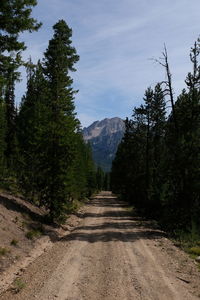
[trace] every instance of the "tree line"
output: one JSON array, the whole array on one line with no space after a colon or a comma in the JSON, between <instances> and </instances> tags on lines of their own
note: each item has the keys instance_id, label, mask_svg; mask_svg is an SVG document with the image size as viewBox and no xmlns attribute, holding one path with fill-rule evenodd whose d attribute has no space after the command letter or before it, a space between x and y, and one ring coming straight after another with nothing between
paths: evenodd
<instances>
[{"instance_id":1,"label":"tree line","mask_svg":"<svg viewBox=\"0 0 200 300\"><path fill-rule=\"evenodd\" d=\"M197 236L200 234L200 131L200 67L198 59L200 52L200 42L198 39L191 49L190 58L192 65L192 71L188 73L185 81L186 87L176 99L174 98L172 76L168 61L168 56L166 46L164 50L162 59L158 61L165 69L166 73L166 80L156 84L156 87L148 87L144 94L143 104L133 109L133 113L131 118L125 121L126 129L124 137L118 149L115 159L113 163L111 176L112 188L115 193L121 194L122 198L134 204L137 209L147 216L157 219L168 230L176 234L183 232ZM169 113L169 105L172 109Z\"/></svg>"},{"instance_id":2,"label":"tree line","mask_svg":"<svg viewBox=\"0 0 200 300\"><path fill-rule=\"evenodd\" d=\"M42 60L35 64L30 59L27 63L22 60L22 51L26 49L24 42L19 41L19 33L26 31L37 31L41 25L38 21L31 17L32 8L37 5L37 0L27 0L21 1L14 0L10 1L1 1L0 6L1 17L0 24L0 182L0 186L8 188L14 183L26 199L36 204L47 208L51 220L63 220L66 212L73 206L73 200L90 196L94 191L101 187L102 175L100 170L97 171L93 161L90 146L84 143L81 130L81 125L75 113L74 97L77 91L72 88L73 81L69 73L76 71L74 65L79 59L76 49L72 46L72 31L64 20L60 20L53 26L54 34L48 45ZM15 83L20 79L19 66L26 66L27 76L27 89L17 109L15 102Z\"/></svg>"}]
</instances>

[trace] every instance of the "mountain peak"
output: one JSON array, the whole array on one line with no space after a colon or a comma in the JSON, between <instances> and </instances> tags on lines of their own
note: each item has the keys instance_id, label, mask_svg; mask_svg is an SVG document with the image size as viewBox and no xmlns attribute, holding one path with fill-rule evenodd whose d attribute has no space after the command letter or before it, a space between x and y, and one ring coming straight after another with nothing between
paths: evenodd
<instances>
[{"instance_id":1,"label":"mountain peak","mask_svg":"<svg viewBox=\"0 0 200 300\"><path fill-rule=\"evenodd\" d=\"M96 164L101 167L105 171L110 171L113 160L119 144L124 134L125 126L124 122L121 118L117 117L111 118L106 118L100 121L96 121L86 128L83 129L83 136L85 141L90 143L92 148L93 158Z\"/></svg>"},{"instance_id":2,"label":"mountain peak","mask_svg":"<svg viewBox=\"0 0 200 300\"><path fill-rule=\"evenodd\" d=\"M124 122L121 118L117 117L112 117L114 118L106 118L100 121L96 121L92 123L89 127L83 129L83 134L85 142L101 135L107 135L112 134L119 131L124 131Z\"/></svg>"}]
</instances>

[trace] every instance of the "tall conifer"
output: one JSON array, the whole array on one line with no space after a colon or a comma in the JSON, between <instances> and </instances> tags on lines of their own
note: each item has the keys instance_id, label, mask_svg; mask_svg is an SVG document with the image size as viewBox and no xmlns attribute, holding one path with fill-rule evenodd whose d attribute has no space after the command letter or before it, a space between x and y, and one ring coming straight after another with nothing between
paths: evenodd
<instances>
[{"instance_id":1,"label":"tall conifer","mask_svg":"<svg viewBox=\"0 0 200 300\"><path fill-rule=\"evenodd\" d=\"M69 73L71 71L75 71L74 65L79 59L75 49L71 44L72 31L68 26L64 20L61 20L53 26L54 32L53 38L49 41L49 45L45 53L44 64L44 71L48 84L48 103L47 107L49 114L49 119L46 134L48 141L45 146L44 151L45 157L49 164L48 167L44 167L44 177L46 180L46 189L44 194L43 192L43 199L50 211L52 218L58 218L63 212L65 207L72 197L71 192L72 167L75 156L75 131L76 133L78 123L75 117L74 106L74 94L75 92L72 87L73 81Z\"/></svg>"}]
</instances>

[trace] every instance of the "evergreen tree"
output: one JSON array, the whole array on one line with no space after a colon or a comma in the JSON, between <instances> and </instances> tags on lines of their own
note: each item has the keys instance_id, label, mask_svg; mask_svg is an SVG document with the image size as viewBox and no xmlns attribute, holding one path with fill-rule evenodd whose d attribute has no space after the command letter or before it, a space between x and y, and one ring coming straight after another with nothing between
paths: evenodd
<instances>
[{"instance_id":1,"label":"evergreen tree","mask_svg":"<svg viewBox=\"0 0 200 300\"><path fill-rule=\"evenodd\" d=\"M104 180L104 188L102 188L106 191L109 191L110 189L110 173L105 173Z\"/></svg>"},{"instance_id":2,"label":"evergreen tree","mask_svg":"<svg viewBox=\"0 0 200 300\"><path fill-rule=\"evenodd\" d=\"M186 79L188 90L183 90L175 102L172 90L171 77L168 64L167 51L164 52L165 66L168 78L167 87L170 89L162 91L161 84L157 84L153 92L149 87L145 93L144 104L139 107L134 109L132 119L126 121L126 131L118 150L112 168L112 184L113 190L121 194L123 198L134 203L134 205L140 209L146 214L155 217L170 231L175 232L182 230L194 236L200 235L200 223L199 219L200 207L200 186L199 182L200 158L199 154L200 142L200 68L198 60L200 48L197 41L191 51L190 58L193 65L193 71L189 73ZM165 97L163 97L170 92L170 100L173 107L166 121Z\"/></svg>"},{"instance_id":3,"label":"evergreen tree","mask_svg":"<svg viewBox=\"0 0 200 300\"><path fill-rule=\"evenodd\" d=\"M89 197L95 191L96 187L95 177L96 175L94 163L92 159L92 155L90 147L84 142L83 137L81 132L76 133L76 154L74 162L73 173L73 180L74 184L72 186L72 192L73 198L78 199L82 199L85 197Z\"/></svg>"},{"instance_id":4,"label":"evergreen tree","mask_svg":"<svg viewBox=\"0 0 200 300\"><path fill-rule=\"evenodd\" d=\"M73 82L68 71L75 71L73 65L79 59L75 49L71 45L71 39L72 31L62 19L54 27L55 33L52 40L50 40L48 49L46 50L43 65L39 61L36 68L29 62L27 69L28 79L26 95L23 97L17 121L18 127L18 137L21 156L20 154L18 173L18 181L27 198L37 204L45 206L49 211L52 220L63 220L66 211L74 207L73 199L81 199L91 195L94 191L96 187L95 176L96 176L94 164L92 160L91 149L84 143L79 122L75 117L74 106L74 91L71 86Z\"/></svg>"},{"instance_id":5,"label":"evergreen tree","mask_svg":"<svg viewBox=\"0 0 200 300\"><path fill-rule=\"evenodd\" d=\"M125 133L123 138L121 142L118 147L116 155L112 165L111 178L111 187L114 192L121 194L123 198L131 202L133 201L136 202L137 200L137 188L139 188L137 183L137 179L141 177L140 171L137 167L139 164L140 157L142 157L145 152L138 152L137 148L142 138L139 133L140 131L140 127L139 122L137 123L130 119L131 120L125 119ZM135 111L135 119L138 116L137 111ZM136 183L134 190L133 188L134 183ZM138 160L138 165L135 165ZM144 162L143 158L141 162Z\"/></svg>"},{"instance_id":6,"label":"evergreen tree","mask_svg":"<svg viewBox=\"0 0 200 300\"><path fill-rule=\"evenodd\" d=\"M16 114L14 100L14 89L16 80L18 80L20 74L17 70L19 66L23 64L21 57L21 51L26 49L25 43L19 40L19 34L25 31L32 31L37 30L42 25L31 17L32 8L37 4L36 0L14 0L10 1L0 1L0 16L1 14L0 23L0 95L1 109L0 126L1 130L0 139L0 145L1 161L4 161L4 168L0 171L2 176L6 174L6 167L8 167L11 174L14 167L14 161L16 161L16 145L15 122L15 116Z\"/></svg>"},{"instance_id":7,"label":"evergreen tree","mask_svg":"<svg viewBox=\"0 0 200 300\"><path fill-rule=\"evenodd\" d=\"M10 70L9 73L8 79L5 92L5 99L4 97L6 112L6 130L5 141L6 145L5 154L7 165L7 167L10 171L14 169L14 162L16 158L16 117L15 98L14 91L15 79L15 75L14 70Z\"/></svg>"},{"instance_id":8,"label":"evergreen tree","mask_svg":"<svg viewBox=\"0 0 200 300\"><path fill-rule=\"evenodd\" d=\"M152 97L151 101L150 110L150 118L149 143L150 153L148 159L146 155L146 159L148 160L149 171L148 176L149 174L148 198L148 202L149 210L153 216L153 217L157 216L160 212L161 200L160 201L162 191L161 187L163 183L164 178L163 177L163 171L164 145L164 141L166 122L166 106L165 102L164 93L159 82L155 87Z\"/></svg>"},{"instance_id":9,"label":"evergreen tree","mask_svg":"<svg viewBox=\"0 0 200 300\"><path fill-rule=\"evenodd\" d=\"M72 31L68 26L64 20L61 20L53 26L54 32L53 39L49 41L49 45L45 53L44 66L44 72L48 85L48 103L47 108L49 116L49 119L45 134L47 140L43 151L45 160L48 161L48 166L45 161L41 164L43 169L42 174L45 181L45 189L42 195L43 202L49 209L52 218L57 218L61 216L68 202L70 202L72 197L71 189L73 172L73 162L75 158L76 134L78 123L75 117L74 106L74 95L75 91L72 88L73 81L69 74L69 71L75 71L74 64L78 61L79 57L76 52L75 48L71 44Z\"/></svg>"},{"instance_id":10,"label":"evergreen tree","mask_svg":"<svg viewBox=\"0 0 200 300\"><path fill-rule=\"evenodd\" d=\"M22 63L21 60L20 51L26 49L24 42L19 41L19 34L23 32L28 30L30 32L38 30L42 23L38 23L35 19L31 17L32 7L37 5L37 0L13 0L11 1L0 1L0 11L1 15L0 22L0 87L1 95L3 89L8 81L6 74L11 65L15 65L15 70ZM7 56L6 51L8 54ZM12 53L12 55L9 54Z\"/></svg>"},{"instance_id":11,"label":"evergreen tree","mask_svg":"<svg viewBox=\"0 0 200 300\"><path fill-rule=\"evenodd\" d=\"M143 210L150 215L155 214L160 204L160 186L161 180L160 176L161 166L161 158L163 151L163 141L165 122L165 105L164 96L160 84L157 84L154 91L150 88L146 89L144 100L145 103L139 107L134 109L132 119L125 122L126 126L125 134L119 147L113 164L111 176L112 180L112 185L115 191L120 193L125 199L134 203L139 208Z\"/></svg>"},{"instance_id":12,"label":"evergreen tree","mask_svg":"<svg viewBox=\"0 0 200 300\"><path fill-rule=\"evenodd\" d=\"M5 108L6 110L4 101L0 98L0 177L1 181L3 179L5 174L4 175L5 169L5 154L6 144L5 142L6 128L5 110Z\"/></svg>"},{"instance_id":13,"label":"evergreen tree","mask_svg":"<svg viewBox=\"0 0 200 300\"><path fill-rule=\"evenodd\" d=\"M27 70L27 91L25 96L23 96L17 120L18 135L20 154L18 164L18 181L28 200L29 199L34 200L35 195L39 195L36 197L38 198L44 187L43 178L41 175L41 162L45 161L43 148L47 142L46 131L46 127L48 126L49 118L47 107L47 83L43 74L43 69L39 60L36 70L30 60Z\"/></svg>"},{"instance_id":14,"label":"evergreen tree","mask_svg":"<svg viewBox=\"0 0 200 300\"><path fill-rule=\"evenodd\" d=\"M99 167L98 166L96 173L96 178L97 190L101 191L103 189L104 185L104 174L103 170Z\"/></svg>"},{"instance_id":15,"label":"evergreen tree","mask_svg":"<svg viewBox=\"0 0 200 300\"><path fill-rule=\"evenodd\" d=\"M200 134L199 136L200 117L200 98L199 83L200 81L198 61L199 50L196 42L193 49L192 47L190 57L193 64L193 73L189 73L186 79L186 83L188 87L188 92L184 89L178 98L175 107L178 125L178 133L174 130L170 116L167 124L166 139L166 146L165 167L168 171L166 178L165 200L166 204L164 212L165 219L170 220L169 224L176 224L176 228L186 228L193 231L193 227L199 225L199 220L198 216L200 211L199 190L200 186L198 181L199 175L199 169L200 163L199 158Z\"/></svg>"}]
</instances>

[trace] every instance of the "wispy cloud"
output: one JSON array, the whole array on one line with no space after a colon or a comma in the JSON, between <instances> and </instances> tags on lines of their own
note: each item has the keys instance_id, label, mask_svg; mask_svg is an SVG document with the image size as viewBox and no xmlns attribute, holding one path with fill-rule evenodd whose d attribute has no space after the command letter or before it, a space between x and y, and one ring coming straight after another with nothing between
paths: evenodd
<instances>
[{"instance_id":1,"label":"wispy cloud","mask_svg":"<svg viewBox=\"0 0 200 300\"><path fill-rule=\"evenodd\" d=\"M80 90L76 102L78 115L84 126L94 120L117 115L123 117L130 116L133 107L141 102L146 87L164 79L164 70L158 65L149 59L153 57L158 58L161 54L164 42L167 44L170 64L173 76L173 85L177 95L184 86L184 80L187 73L190 69L189 52L191 46L200 33L199 20L200 0L193 0L192 6L187 0L108 0L67 0L40 0L37 7L34 11L34 16L45 23L38 33L22 35L28 46L25 57L31 55L34 61L41 57L52 35L52 25L59 19L64 18L73 29L73 42L80 56L80 61L77 65L77 72L72 75L74 79L74 86ZM23 89L22 85L17 95L19 95Z\"/></svg>"}]
</instances>

